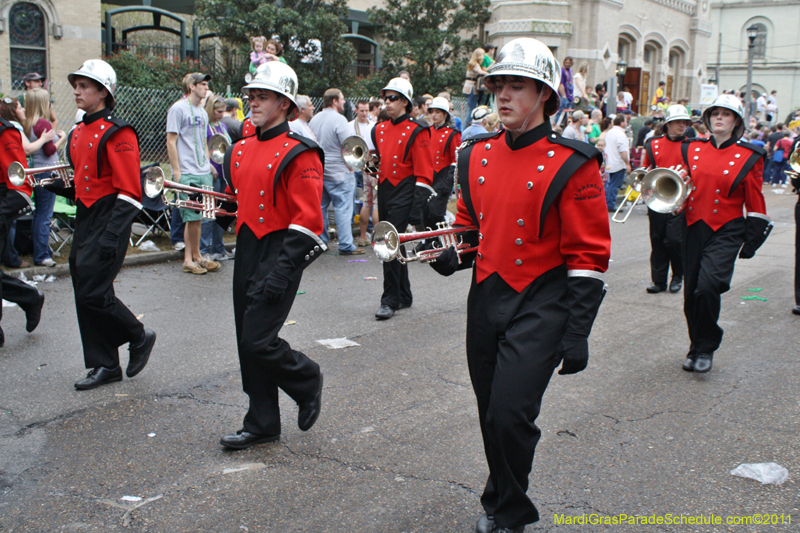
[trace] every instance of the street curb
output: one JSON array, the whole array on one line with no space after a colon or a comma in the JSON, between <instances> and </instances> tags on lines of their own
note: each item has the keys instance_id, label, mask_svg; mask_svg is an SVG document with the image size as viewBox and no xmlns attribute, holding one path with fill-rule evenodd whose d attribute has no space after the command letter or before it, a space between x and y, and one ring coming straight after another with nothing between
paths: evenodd
<instances>
[{"instance_id":1,"label":"street curb","mask_svg":"<svg viewBox=\"0 0 800 533\"><path fill-rule=\"evenodd\" d=\"M140 254L127 255L123 263L122 267L138 266L161 263L175 260L176 261L182 260L184 255L183 251L169 250L171 251L150 252L138 253ZM34 276L38 275L62 277L70 275L69 264L59 264L54 267L36 266L18 269L7 270L3 271L8 275L18 278L20 273L24 273L27 279L32 280ZM227 243L225 246L227 250L231 251L235 247L235 243Z\"/></svg>"}]
</instances>

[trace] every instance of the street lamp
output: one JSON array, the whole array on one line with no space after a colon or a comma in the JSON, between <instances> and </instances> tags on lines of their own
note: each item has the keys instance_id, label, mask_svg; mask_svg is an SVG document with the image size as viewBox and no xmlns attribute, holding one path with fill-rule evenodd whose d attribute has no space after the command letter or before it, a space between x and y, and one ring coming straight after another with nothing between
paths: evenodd
<instances>
[{"instance_id":1,"label":"street lamp","mask_svg":"<svg viewBox=\"0 0 800 533\"><path fill-rule=\"evenodd\" d=\"M617 93L623 90L622 84L624 80L624 76L627 69L627 64L624 60L620 59L616 66L615 77L610 78L608 85L608 91L606 97L606 112L608 115L616 113L616 97Z\"/></svg>"},{"instance_id":2,"label":"street lamp","mask_svg":"<svg viewBox=\"0 0 800 533\"><path fill-rule=\"evenodd\" d=\"M759 29L755 24L746 29L746 34L749 40L748 47L747 85L746 86L745 113L745 120L744 124L745 128L749 128L749 119L751 114L752 102L752 70L754 51L754 43L759 33Z\"/></svg>"}]
</instances>

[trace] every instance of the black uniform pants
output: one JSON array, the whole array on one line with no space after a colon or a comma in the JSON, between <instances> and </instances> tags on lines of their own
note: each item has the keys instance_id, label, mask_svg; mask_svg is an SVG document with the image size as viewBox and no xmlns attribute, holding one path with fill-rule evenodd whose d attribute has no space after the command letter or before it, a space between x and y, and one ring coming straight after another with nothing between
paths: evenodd
<instances>
[{"instance_id":1,"label":"black uniform pants","mask_svg":"<svg viewBox=\"0 0 800 533\"><path fill-rule=\"evenodd\" d=\"M27 312L30 309L38 302L38 290L19 279L0 271L0 298L18 304L22 310ZM8 231L0 231L0 250L4 249L8 235ZM2 305L0 305L0 321L2 318ZM2 329L0 329L0 334L2 334Z\"/></svg>"},{"instance_id":2,"label":"black uniform pants","mask_svg":"<svg viewBox=\"0 0 800 533\"><path fill-rule=\"evenodd\" d=\"M249 396L249 409L244 419L243 430L259 435L276 435L281 433L281 425L278 392L279 387L299 404L311 401L319 389L320 366L301 352L291 349L290 345L278 335L290 311L302 278L302 270L296 272L282 299L273 303L268 303L265 298L249 299L247 293L250 288L269 274L275 266L281 250L286 230L271 232L260 239L244 224L237 237L237 257L234 264L233 287L233 299L238 350L244 392Z\"/></svg>"},{"instance_id":3,"label":"black uniform pants","mask_svg":"<svg viewBox=\"0 0 800 533\"><path fill-rule=\"evenodd\" d=\"M115 296L113 282L120 270L127 251L130 234L130 226L120 234L116 257L112 259L102 259L99 255L98 242L110 219L117 195L113 194L102 198L88 208L77 201L76 225L69 260L70 273L73 285L78 322L83 348L86 368L116 368L119 364L119 345L141 340L144 334L144 328L127 306Z\"/></svg>"},{"instance_id":4,"label":"black uniform pants","mask_svg":"<svg viewBox=\"0 0 800 533\"><path fill-rule=\"evenodd\" d=\"M800 306L800 198L799 196L795 208L796 235L795 242L795 273L794 277L795 299L796 305Z\"/></svg>"},{"instance_id":5,"label":"black uniform pants","mask_svg":"<svg viewBox=\"0 0 800 533\"><path fill-rule=\"evenodd\" d=\"M451 165L435 173L433 179L433 188L436 193L425 205L423 211L423 225L427 228L436 229L436 224L444 221L448 203L452 190L453 191L455 167Z\"/></svg>"},{"instance_id":6,"label":"black uniform pants","mask_svg":"<svg viewBox=\"0 0 800 533\"><path fill-rule=\"evenodd\" d=\"M379 220L391 223L402 234L407 228L416 190L416 178L412 175L401 181L397 186L393 186L388 180L384 180L378 184L378 202ZM412 305L412 296L407 265L396 260L383 263L384 288L380 303L395 309Z\"/></svg>"},{"instance_id":7,"label":"black uniform pants","mask_svg":"<svg viewBox=\"0 0 800 533\"><path fill-rule=\"evenodd\" d=\"M683 278L683 270L681 248L681 240L685 224L685 213L675 215L668 213L659 213L648 209L650 239L651 243L651 254L650 259L652 280L654 284L662 285L667 284L669 270L671 265L673 277L679 279Z\"/></svg>"},{"instance_id":8,"label":"black uniform pants","mask_svg":"<svg viewBox=\"0 0 800 533\"><path fill-rule=\"evenodd\" d=\"M534 423L540 412L542 398L554 370L560 361L556 354L557 347L565 331L569 313L567 306L567 274L565 266L560 266L540 276L519 294L495 273L479 284L473 280L468 299L467 337L466 342L469 371L477 401L484 446L490 473L481 502L487 513L495 516L496 523L502 527L517 527L539 520L538 511L526 494L535 448L542 432Z\"/></svg>"},{"instance_id":9,"label":"black uniform pants","mask_svg":"<svg viewBox=\"0 0 800 533\"><path fill-rule=\"evenodd\" d=\"M700 353L711 353L717 350L722 340L723 331L718 324L721 307L721 295L729 290L737 255L744 242L745 230L745 218L738 218L730 221L714 232L704 221L697 222L685 229L683 245L685 283L684 294L684 308L691 344L688 356L692 357Z\"/></svg>"}]
</instances>

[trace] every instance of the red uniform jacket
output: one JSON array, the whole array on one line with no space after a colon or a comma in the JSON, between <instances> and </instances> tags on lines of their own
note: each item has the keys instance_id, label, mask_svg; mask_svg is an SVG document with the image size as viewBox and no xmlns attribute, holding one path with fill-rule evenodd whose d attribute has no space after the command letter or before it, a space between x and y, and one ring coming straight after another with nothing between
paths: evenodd
<instances>
[{"instance_id":1,"label":"red uniform jacket","mask_svg":"<svg viewBox=\"0 0 800 533\"><path fill-rule=\"evenodd\" d=\"M248 137L254 135L256 131L255 127L252 123L250 117L246 117L242 123L242 138Z\"/></svg>"},{"instance_id":2,"label":"red uniform jacket","mask_svg":"<svg viewBox=\"0 0 800 533\"><path fill-rule=\"evenodd\" d=\"M140 154L137 135L133 127L121 119L111 116L109 109L104 109L91 115L85 115L70 133L66 151L68 160L74 169L75 198L83 203L85 207L90 207L98 200L113 193L141 208L141 194Z\"/></svg>"},{"instance_id":3,"label":"red uniform jacket","mask_svg":"<svg viewBox=\"0 0 800 533\"><path fill-rule=\"evenodd\" d=\"M21 132L13 125L4 119L0 118L0 172L2 172L2 180L10 190L18 190L24 195L29 198L32 193L32 189L26 182L20 186L14 186L10 181L8 177L8 168L12 162L20 162L27 169L27 157L24 151L22 143Z\"/></svg>"},{"instance_id":4,"label":"red uniform jacket","mask_svg":"<svg viewBox=\"0 0 800 533\"><path fill-rule=\"evenodd\" d=\"M437 129L434 125L430 127L431 147L434 174L449 166L455 164L455 151L461 145L462 141L461 133L454 129L444 126Z\"/></svg>"},{"instance_id":5,"label":"red uniform jacket","mask_svg":"<svg viewBox=\"0 0 800 533\"><path fill-rule=\"evenodd\" d=\"M655 168L667 168L678 165L684 165L681 149L683 139L676 141L672 141L667 136L651 137L645 142L644 149L644 154L642 158L641 167L647 168L651 166Z\"/></svg>"},{"instance_id":6,"label":"red uniform jacket","mask_svg":"<svg viewBox=\"0 0 800 533\"><path fill-rule=\"evenodd\" d=\"M290 131L287 121L269 130L239 141L230 147L225 158L225 175L230 177L229 186L237 197L237 234L242 225L246 225L259 239L274 231L292 229L302 232L322 244L317 236L323 232L323 222L320 208L322 195L323 157L321 149L312 141Z\"/></svg>"},{"instance_id":7,"label":"red uniform jacket","mask_svg":"<svg viewBox=\"0 0 800 533\"><path fill-rule=\"evenodd\" d=\"M475 266L477 283L481 282L494 272L519 293L542 274L565 263L570 275L601 278L608 267L611 241L602 180L599 170L599 152L588 144L565 139L552 132L548 121L540 126L520 136L511 148L511 135L505 130L471 139L459 152L457 176L460 187L456 225L475 225L479 227L479 247Z\"/></svg>"},{"instance_id":8,"label":"red uniform jacket","mask_svg":"<svg viewBox=\"0 0 800 533\"><path fill-rule=\"evenodd\" d=\"M748 143L729 141L717 148L713 137L709 139L687 140L682 144L683 159L692 179L690 195L685 205L687 227L703 219L715 232L729 221L743 216L743 208L750 214L768 219L762 189L765 152L760 148Z\"/></svg>"},{"instance_id":9,"label":"red uniform jacket","mask_svg":"<svg viewBox=\"0 0 800 533\"><path fill-rule=\"evenodd\" d=\"M433 167L430 148L431 144L430 133L428 129L410 119L406 113L399 118L381 122L374 127L371 132L373 142L380 157L379 182L389 181L393 186L397 186L401 181L412 175L416 177L416 183L431 188L433 176Z\"/></svg>"}]
</instances>

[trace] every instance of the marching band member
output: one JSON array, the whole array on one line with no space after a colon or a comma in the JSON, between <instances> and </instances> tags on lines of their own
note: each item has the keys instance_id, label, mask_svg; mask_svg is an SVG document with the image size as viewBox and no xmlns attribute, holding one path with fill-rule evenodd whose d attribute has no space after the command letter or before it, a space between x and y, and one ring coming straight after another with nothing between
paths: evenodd
<instances>
[{"instance_id":1,"label":"marching band member","mask_svg":"<svg viewBox=\"0 0 800 533\"><path fill-rule=\"evenodd\" d=\"M425 205L423 211L423 227L436 228L436 223L445 221L445 213L454 184L455 162L455 151L461 144L461 133L449 126L450 118L450 102L443 97L435 97L429 107L433 126L430 127L432 157L433 161L433 188L436 193Z\"/></svg>"},{"instance_id":2,"label":"marching band member","mask_svg":"<svg viewBox=\"0 0 800 533\"><path fill-rule=\"evenodd\" d=\"M649 229L652 253L650 257L652 284L645 290L652 294L667 291L667 276L672 266L672 277L669 283L669 292L676 293L682 289L683 271L681 249L681 238L685 224L685 214L660 213L648 208ZM681 145L686 136L686 130L691 124L691 119L685 107L675 104L667 109L663 136L650 138L645 143L642 167L667 168L683 164Z\"/></svg>"},{"instance_id":3,"label":"marching band member","mask_svg":"<svg viewBox=\"0 0 800 533\"><path fill-rule=\"evenodd\" d=\"M74 189L49 188L60 194L74 196L77 208L75 229L69 261L86 368L91 369L86 378L75 383L76 390L88 390L122 379L118 350L119 345L129 343L130 356L126 374L129 378L138 374L146 365L156 339L155 332L143 326L125 304L114 295L113 281L121 268L127 251L132 223L141 208L140 156L137 136L132 126L123 120L112 116L115 105L116 73L108 63L98 59L85 61L78 70L67 77L73 87L77 107L85 112L83 119L70 131L67 146L67 158L75 170Z\"/></svg>"},{"instance_id":4,"label":"marching band member","mask_svg":"<svg viewBox=\"0 0 800 533\"><path fill-rule=\"evenodd\" d=\"M483 83L494 94L505 129L470 139L460 148L457 164L457 177L460 188L456 226L478 226L477 252L462 255L461 262L452 246L430 265L442 275L450 275L459 269L473 267L472 282L467 303L467 357L490 474L481 501L485 511L475 527L478 533L498 532L517 533L540 518L537 509L526 494L535 448L541 433L535 422L552 372L561 363L559 374L578 373L588 364L588 338L605 291L603 275L608 266L611 242L600 168L601 154L589 144L564 138L552 131L548 117L559 110L560 66L546 46L536 39L518 38L504 45Z\"/></svg>"},{"instance_id":5,"label":"marching band member","mask_svg":"<svg viewBox=\"0 0 800 533\"><path fill-rule=\"evenodd\" d=\"M434 192L432 186L433 168L430 150L430 131L409 117L412 108L413 90L411 83L402 78L392 78L381 91L381 97L385 100L386 109L391 119L377 124L371 131L373 143L380 158L378 182L378 203L379 219L390 223L402 233L410 225L421 225L423 221L423 207ZM397 261L383 262L384 286L380 307L375 315L378 320L390 319L396 310L412 306L412 297L407 265Z\"/></svg>"},{"instance_id":6,"label":"marching band member","mask_svg":"<svg viewBox=\"0 0 800 533\"><path fill-rule=\"evenodd\" d=\"M721 302L721 294L729 290L737 255L744 259L751 258L766 239L772 227L761 188L765 154L764 149L739 141L744 131L742 102L733 95L721 95L703 113L703 123L713 135L708 139L687 140L682 145L683 161L692 180L692 189L685 205L687 227L683 245L685 283L684 308L691 345L683 365L684 370L704 373L711 370L713 355L721 343L723 331L718 324Z\"/></svg>"},{"instance_id":7,"label":"marching band member","mask_svg":"<svg viewBox=\"0 0 800 533\"><path fill-rule=\"evenodd\" d=\"M13 221L32 210L32 203L31 199L32 189L27 183L17 186L13 185L8 177L8 169L10 164L16 161L26 167L27 157L23 148L22 132L7 119L0 117L0 172L2 176L0 180L0 250L4 249L10 226ZM39 324L45 295L40 291L18 279L0 271L0 298L17 304L26 312L26 330L31 333ZM0 329L0 348L4 345L5 338L2 329ZM2 317L2 306L0 306L0 320Z\"/></svg>"},{"instance_id":8,"label":"marching band member","mask_svg":"<svg viewBox=\"0 0 800 533\"><path fill-rule=\"evenodd\" d=\"M297 77L292 68L278 61L260 66L251 82L242 89L249 97L254 134L231 145L225 156L224 167L230 190L237 196L237 254L233 276L233 297L237 342L244 391L249 397L249 406L241 431L221 438L221 444L232 449L244 449L259 443L279 440L281 431L278 388L287 393L299 406L298 427L305 432L312 427L320 413L323 378L319 365L278 336L295 299L304 269L327 248L318 236L324 227L320 207L322 194L323 154L317 143L291 132L286 118L296 112ZM217 217L217 221L225 228L233 219Z\"/></svg>"},{"instance_id":9,"label":"marching band member","mask_svg":"<svg viewBox=\"0 0 800 533\"><path fill-rule=\"evenodd\" d=\"M798 200L795 206L795 219L796 225L795 248L795 268L794 279L795 305L792 309L792 313L796 315L800 315L800 177L797 173L787 172L793 187L798 196ZM800 137L793 144L792 155L800 148Z\"/></svg>"}]
</instances>

